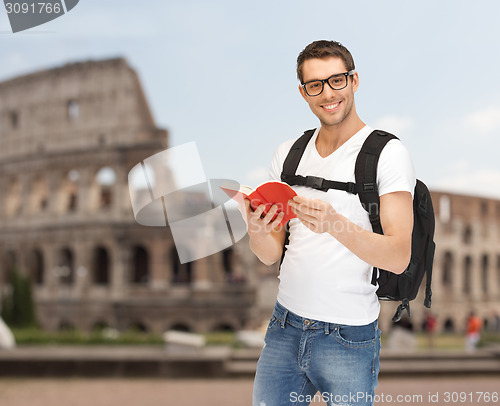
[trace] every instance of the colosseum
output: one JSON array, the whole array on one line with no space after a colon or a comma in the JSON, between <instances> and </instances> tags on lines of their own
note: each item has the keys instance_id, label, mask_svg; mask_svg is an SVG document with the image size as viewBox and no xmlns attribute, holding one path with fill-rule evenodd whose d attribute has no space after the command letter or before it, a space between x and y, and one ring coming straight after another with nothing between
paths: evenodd
<instances>
[{"instance_id":1,"label":"colosseum","mask_svg":"<svg viewBox=\"0 0 500 406\"><path fill-rule=\"evenodd\" d=\"M131 328L159 332L172 328L200 332L257 327L267 318L274 302L277 285L277 266L267 268L250 252L246 238L225 251L181 265L169 227L144 227L135 222L128 191L128 173L138 163L169 146L167 131L155 125L137 75L123 58L76 63L15 78L0 83L0 136L2 143L0 154L0 184L4 192L0 198L0 295L10 290L10 274L15 268L32 279L38 322L46 330L76 328L87 331L97 327L109 326L122 330ZM436 250L433 275L432 312L437 315L440 331L463 331L467 314L473 309L492 327L500 313L500 200L433 191L432 195L436 214ZM425 313L422 297L418 297L411 305L413 324L420 329ZM398 304L383 302L380 323L382 330L390 329L392 313Z\"/></svg>"},{"instance_id":2,"label":"colosseum","mask_svg":"<svg viewBox=\"0 0 500 406\"><path fill-rule=\"evenodd\" d=\"M30 276L33 282L38 321L43 329L77 328L87 331L97 326L111 326L121 330L132 328L159 332L172 328L192 331L233 330L255 325L260 319L259 297L256 291L257 272L265 273L246 249L243 241L219 253L190 263L180 264L169 227L146 227L135 223L128 190L128 173L136 164L168 146L167 131L156 127L136 73L123 58L76 63L0 82L0 113L2 148L0 152L0 183L4 191L0 199L1 227L0 234L0 280L3 293L9 289L10 274L13 269Z\"/></svg>"}]
</instances>

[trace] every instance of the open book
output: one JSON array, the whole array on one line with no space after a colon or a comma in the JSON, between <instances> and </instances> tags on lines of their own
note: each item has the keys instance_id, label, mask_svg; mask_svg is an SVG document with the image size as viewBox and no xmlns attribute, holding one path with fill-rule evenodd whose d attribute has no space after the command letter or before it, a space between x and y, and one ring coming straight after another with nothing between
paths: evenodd
<instances>
[{"instance_id":1,"label":"open book","mask_svg":"<svg viewBox=\"0 0 500 406\"><path fill-rule=\"evenodd\" d=\"M286 183L277 181L268 181L255 188L255 190L248 186L241 185L238 191L230 188L222 187L221 188L225 193L239 204L244 204L244 199L249 199L251 207L254 211L261 203L265 205L264 215L267 213L273 204L278 204L278 213L284 211L285 215L280 224L283 225L289 220L296 217L288 203L288 201L298 194Z\"/></svg>"}]
</instances>

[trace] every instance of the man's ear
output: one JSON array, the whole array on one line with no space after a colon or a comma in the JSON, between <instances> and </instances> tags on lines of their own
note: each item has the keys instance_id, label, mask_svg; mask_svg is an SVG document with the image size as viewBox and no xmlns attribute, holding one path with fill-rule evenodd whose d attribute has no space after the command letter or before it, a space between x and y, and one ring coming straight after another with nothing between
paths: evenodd
<instances>
[{"instance_id":1,"label":"man's ear","mask_svg":"<svg viewBox=\"0 0 500 406\"><path fill-rule=\"evenodd\" d=\"M352 86L353 92L354 94L357 90L359 86L359 77L357 72L355 71L352 76Z\"/></svg>"},{"instance_id":2,"label":"man's ear","mask_svg":"<svg viewBox=\"0 0 500 406\"><path fill-rule=\"evenodd\" d=\"M307 96L302 86L299 83L298 89L299 87L299 91L302 96L307 103L308 101Z\"/></svg>"}]
</instances>

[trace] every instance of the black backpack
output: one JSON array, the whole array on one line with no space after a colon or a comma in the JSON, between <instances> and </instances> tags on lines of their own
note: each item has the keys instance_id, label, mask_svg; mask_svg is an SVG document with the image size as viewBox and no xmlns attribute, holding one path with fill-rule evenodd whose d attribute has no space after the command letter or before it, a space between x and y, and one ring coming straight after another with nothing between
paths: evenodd
<instances>
[{"instance_id":1,"label":"black backpack","mask_svg":"<svg viewBox=\"0 0 500 406\"><path fill-rule=\"evenodd\" d=\"M401 301L392 320L396 322L400 320L405 309L410 317L410 310L409 301L415 299L425 274L427 274L424 307L431 308L431 281L435 244L433 240L435 224L434 212L430 193L425 184L418 180L415 187L413 201L414 223L412 234L411 259L409 265L402 274L397 274L381 269L373 268L372 285L378 284L377 294L380 300ZM343 190L352 194L358 194L360 201L367 212L374 232L383 234L379 214L379 205L380 201L376 183L378 162L381 151L389 141L398 137L383 131L377 130L373 131L365 141L358 155L355 166L355 183L334 181L312 176L305 176L296 175L296 170L307 145L314 133L314 129L305 132L292 146L284 162L281 180L291 186L305 186L324 191L331 189ZM288 244L288 226L284 245ZM281 259L283 260L285 253L285 247Z\"/></svg>"}]
</instances>

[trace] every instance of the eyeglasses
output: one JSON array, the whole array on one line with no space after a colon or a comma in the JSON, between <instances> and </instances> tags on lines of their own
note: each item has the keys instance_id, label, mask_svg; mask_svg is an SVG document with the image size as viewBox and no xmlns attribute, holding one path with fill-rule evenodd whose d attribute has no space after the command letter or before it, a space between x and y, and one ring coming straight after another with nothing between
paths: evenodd
<instances>
[{"instance_id":1,"label":"eyeglasses","mask_svg":"<svg viewBox=\"0 0 500 406\"><path fill-rule=\"evenodd\" d=\"M320 95L323 92L325 83L329 83L328 84L332 90L339 90L343 89L347 86L348 80L348 76L352 76L354 74L354 70L339 74L335 74L326 79L322 80L314 80L303 83L301 85L307 95L311 97Z\"/></svg>"}]
</instances>

